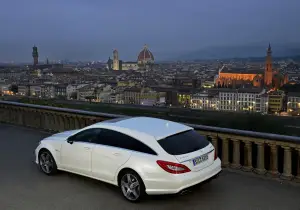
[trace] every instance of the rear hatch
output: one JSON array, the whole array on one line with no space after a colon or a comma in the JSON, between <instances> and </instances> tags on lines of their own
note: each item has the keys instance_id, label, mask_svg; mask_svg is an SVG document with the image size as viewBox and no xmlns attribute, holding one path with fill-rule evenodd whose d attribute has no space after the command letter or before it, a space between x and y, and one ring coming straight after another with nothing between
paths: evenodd
<instances>
[{"instance_id":1,"label":"rear hatch","mask_svg":"<svg viewBox=\"0 0 300 210\"><path fill-rule=\"evenodd\" d=\"M189 130L184 132L178 133L157 141L163 149L168 153L175 156L179 163L184 165L188 167L192 171L196 172L201 170L211 165L214 161L214 148L212 144L208 141L206 137L201 135L194 130Z\"/></svg>"}]
</instances>

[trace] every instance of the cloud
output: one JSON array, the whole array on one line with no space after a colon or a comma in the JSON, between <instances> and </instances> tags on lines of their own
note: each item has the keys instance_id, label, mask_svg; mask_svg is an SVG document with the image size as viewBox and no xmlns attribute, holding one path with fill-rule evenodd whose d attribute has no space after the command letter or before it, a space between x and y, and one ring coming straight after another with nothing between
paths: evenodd
<instances>
[{"instance_id":1,"label":"cloud","mask_svg":"<svg viewBox=\"0 0 300 210\"><path fill-rule=\"evenodd\" d=\"M143 1L139 0L112 0L108 1L90 0L54 0L50 1L30 0L3 0L0 9L0 24L1 28L0 39L0 58L6 60L19 59L31 59L26 52L31 51L30 47L35 43L39 45L40 50L44 56L49 55L56 57L91 59L107 59L113 48L119 48L123 59L131 61L146 42L152 50L164 58L171 54L192 51L211 46L226 45L236 45L260 41L283 42L287 41L291 42L297 41L300 34L299 22L300 14L297 9L300 5L300 0L291 0L287 1L279 0L250 1L242 0L200 0L164 0Z\"/></svg>"}]
</instances>

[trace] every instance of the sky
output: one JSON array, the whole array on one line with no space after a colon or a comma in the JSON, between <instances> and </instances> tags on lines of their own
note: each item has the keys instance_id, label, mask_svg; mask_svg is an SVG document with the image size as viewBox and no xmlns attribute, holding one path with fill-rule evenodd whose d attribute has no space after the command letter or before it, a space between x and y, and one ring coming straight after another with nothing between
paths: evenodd
<instances>
[{"instance_id":1,"label":"sky","mask_svg":"<svg viewBox=\"0 0 300 210\"><path fill-rule=\"evenodd\" d=\"M156 0L48 0L1 0L0 13L0 61L31 61L32 46L35 44L39 49L40 59L44 61L46 57L52 59L89 60L107 60L113 49L118 49L120 58L124 60L135 60L138 53L146 43L157 59L165 59L176 55L214 46L236 46L259 42L286 43L298 43L300 35L300 0Z\"/></svg>"}]
</instances>

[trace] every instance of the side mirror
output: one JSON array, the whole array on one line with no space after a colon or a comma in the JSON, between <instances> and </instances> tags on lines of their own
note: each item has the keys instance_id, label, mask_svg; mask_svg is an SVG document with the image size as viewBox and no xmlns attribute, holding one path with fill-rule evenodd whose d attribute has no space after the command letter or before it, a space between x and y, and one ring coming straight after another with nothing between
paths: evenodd
<instances>
[{"instance_id":1,"label":"side mirror","mask_svg":"<svg viewBox=\"0 0 300 210\"><path fill-rule=\"evenodd\" d=\"M70 138L68 138L67 141L69 144L73 144L74 141Z\"/></svg>"}]
</instances>

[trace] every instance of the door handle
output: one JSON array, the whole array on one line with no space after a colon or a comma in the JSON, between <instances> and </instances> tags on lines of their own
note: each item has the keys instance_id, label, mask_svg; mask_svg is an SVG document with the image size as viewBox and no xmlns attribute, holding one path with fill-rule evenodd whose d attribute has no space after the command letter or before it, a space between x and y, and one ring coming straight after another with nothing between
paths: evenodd
<instances>
[{"instance_id":1,"label":"door handle","mask_svg":"<svg viewBox=\"0 0 300 210\"><path fill-rule=\"evenodd\" d=\"M115 156L120 156L121 154L116 152L112 154Z\"/></svg>"},{"instance_id":2,"label":"door handle","mask_svg":"<svg viewBox=\"0 0 300 210\"><path fill-rule=\"evenodd\" d=\"M84 149L89 150L91 149L88 147L84 147Z\"/></svg>"}]
</instances>

